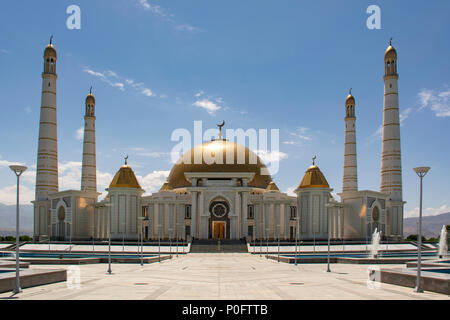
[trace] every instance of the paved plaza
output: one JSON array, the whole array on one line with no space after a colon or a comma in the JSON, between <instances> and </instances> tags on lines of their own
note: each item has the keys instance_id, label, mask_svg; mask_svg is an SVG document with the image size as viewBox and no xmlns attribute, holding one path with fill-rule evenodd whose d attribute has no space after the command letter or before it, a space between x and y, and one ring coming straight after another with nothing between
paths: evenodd
<instances>
[{"instance_id":1,"label":"paved plaza","mask_svg":"<svg viewBox=\"0 0 450 320\"><path fill-rule=\"evenodd\" d=\"M326 264L313 264L291 265L248 254L223 253L221 254L191 254L158 263L149 264L142 267L138 264L116 264L112 265L113 275L107 275L107 264L80 265L81 281L79 288L71 287L65 282L25 289L17 297L21 299L84 299L88 300L113 299L161 299L165 300L176 299L253 299L257 300L266 299L367 299L371 300L388 299L450 299L450 296L429 292L414 294L413 289L381 283L378 288L367 288L367 265L331 264L331 273L326 273ZM74 268L69 266L45 266L39 265L39 269ZM7 299L12 294L2 293L0 299ZM386 265L385 267L399 267Z\"/></svg>"}]
</instances>

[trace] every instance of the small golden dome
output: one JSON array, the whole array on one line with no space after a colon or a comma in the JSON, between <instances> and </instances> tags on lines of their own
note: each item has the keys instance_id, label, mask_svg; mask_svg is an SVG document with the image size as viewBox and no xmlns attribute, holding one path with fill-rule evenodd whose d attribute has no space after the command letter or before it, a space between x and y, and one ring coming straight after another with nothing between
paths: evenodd
<instances>
[{"instance_id":1,"label":"small golden dome","mask_svg":"<svg viewBox=\"0 0 450 320\"><path fill-rule=\"evenodd\" d=\"M397 58L397 53L395 49L392 45L392 39L391 37L389 44L389 46L386 51L384 56L385 60L389 60L393 59L396 60Z\"/></svg>"},{"instance_id":2,"label":"small golden dome","mask_svg":"<svg viewBox=\"0 0 450 320\"><path fill-rule=\"evenodd\" d=\"M276 184L272 181L273 182L270 182L266 189L266 191L278 192L280 191Z\"/></svg>"},{"instance_id":3,"label":"small golden dome","mask_svg":"<svg viewBox=\"0 0 450 320\"><path fill-rule=\"evenodd\" d=\"M54 58L56 61L57 57L57 53L55 47L51 44L49 44L45 49L44 54L44 58Z\"/></svg>"},{"instance_id":4,"label":"small golden dome","mask_svg":"<svg viewBox=\"0 0 450 320\"><path fill-rule=\"evenodd\" d=\"M92 90L86 98L86 105L95 105L96 102L95 99L94 95L92 94Z\"/></svg>"},{"instance_id":5,"label":"small golden dome","mask_svg":"<svg viewBox=\"0 0 450 320\"><path fill-rule=\"evenodd\" d=\"M351 92L352 88L350 88L349 93L349 94L346 99L346 105L350 104L355 105L355 99Z\"/></svg>"},{"instance_id":6,"label":"small golden dome","mask_svg":"<svg viewBox=\"0 0 450 320\"><path fill-rule=\"evenodd\" d=\"M251 187L266 189L269 184L272 180L267 168L260 158L253 152L247 148L239 144L221 139L223 140L215 140L196 146L181 157L174 166L171 171L168 178L168 182L174 189L191 186L191 184L185 177L185 172L226 172L230 173L253 172L255 174L252 180L248 182L248 186ZM203 155L215 157L217 161L212 163L206 163ZM195 163L194 154L198 154L202 163ZM245 156L242 162L238 161L238 151ZM227 163L227 158L231 157L231 153L233 156L231 163Z\"/></svg>"},{"instance_id":7,"label":"small golden dome","mask_svg":"<svg viewBox=\"0 0 450 320\"><path fill-rule=\"evenodd\" d=\"M166 181L160 189L159 191L161 192L166 191L172 191L173 189L171 185Z\"/></svg>"},{"instance_id":8,"label":"small golden dome","mask_svg":"<svg viewBox=\"0 0 450 320\"><path fill-rule=\"evenodd\" d=\"M329 185L326 179L323 174L317 166L313 164L313 165L309 167L304 176L300 184L297 189L310 188L329 188Z\"/></svg>"},{"instance_id":9,"label":"small golden dome","mask_svg":"<svg viewBox=\"0 0 450 320\"><path fill-rule=\"evenodd\" d=\"M131 188L142 189L138 182L136 177L132 169L127 165L123 165L114 177L109 187L110 188Z\"/></svg>"}]
</instances>

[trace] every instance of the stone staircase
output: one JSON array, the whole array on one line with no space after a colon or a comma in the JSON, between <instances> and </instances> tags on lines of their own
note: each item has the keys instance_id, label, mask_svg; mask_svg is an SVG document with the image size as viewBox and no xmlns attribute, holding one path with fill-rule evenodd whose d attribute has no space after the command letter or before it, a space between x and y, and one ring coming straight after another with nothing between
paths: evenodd
<instances>
[{"instance_id":1,"label":"stone staircase","mask_svg":"<svg viewBox=\"0 0 450 320\"><path fill-rule=\"evenodd\" d=\"M192 241L190 253L247 253L248 251L246 242L242 240L229 240L223 239L219 241L217 240L194 240Z\"/></svg>"}]
</instances>

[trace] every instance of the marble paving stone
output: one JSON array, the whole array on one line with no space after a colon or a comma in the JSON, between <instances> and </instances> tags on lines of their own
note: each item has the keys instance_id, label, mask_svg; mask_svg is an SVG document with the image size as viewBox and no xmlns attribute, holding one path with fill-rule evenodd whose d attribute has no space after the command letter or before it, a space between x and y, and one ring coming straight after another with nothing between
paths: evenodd
<instances>
[{"instance_id":1,"label":"marble paving stone","mask_svg":"<svg viewBox=\"0 0 450 320\"><path fill-rule=\"evenodd\" d=\"M18 295L19 299L41 300L45 299L60 300L70 299L75 300L84 299L91 300L114 299L160 299L164 300L179 299L203 299L207 300L226 299L270 299L366 299L370 300L397 299L444 299L449 300L450 296L429 292L421 294L414 293L412 289L383 283L373 289L366 287L368 265L331 264L331 273L326 273L326 264L302 264L297 266L283 263L244 253L236 254L232 253L202 254L198 253L142 266L138 264L112 264L113 275L106 274L108 264L80 265L81 277L80 289L68 288L66 283L57 283L34 288L25 289ZM10 293L3 293L0 297L8 297ZM50 265L44 267L50 269L56 267Z\"/></svg>"}]
</instances>

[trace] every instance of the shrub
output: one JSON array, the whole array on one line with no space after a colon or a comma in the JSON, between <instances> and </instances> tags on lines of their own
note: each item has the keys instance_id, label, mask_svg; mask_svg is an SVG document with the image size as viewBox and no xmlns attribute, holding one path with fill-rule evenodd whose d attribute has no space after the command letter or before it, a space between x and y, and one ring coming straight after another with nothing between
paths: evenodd
<instances>
[{"instance_id":1,"label":"shrub","mask_svg":"<svg viewBox=\"0 0 450 320\"><path fill-rule=\"evenodd\" d=\"M20 236L19 240L22 241L30 241L33 239L27 235L23 235L25 236Z\"/></svg>"},{"instance_id":2,"label":"shrub","mask_svg":"<svg viewBox=\"0 0 450 320\"><path fill-rule=\"evenodd\" d=\"M408 241L418 241L418 235L410 235L405 239ZM426 239L423 235L422 238L422 242L426 241Z\"/></svg>"}]
</instances>

